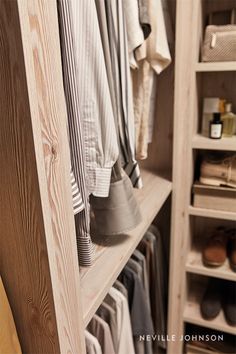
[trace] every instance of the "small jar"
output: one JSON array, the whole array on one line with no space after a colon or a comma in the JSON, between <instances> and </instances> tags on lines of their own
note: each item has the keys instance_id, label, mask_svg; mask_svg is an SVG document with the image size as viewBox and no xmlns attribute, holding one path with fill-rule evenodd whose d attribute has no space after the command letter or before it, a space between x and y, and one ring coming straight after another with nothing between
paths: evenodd
<instances>
[{"instance_id":1,"label":"small jar","mask_svg":"<svg viewBox=\"0 0 236 354\"><path fill-rule=\"evenodd\" d=\"M210 121L209 128L209 137L212 139L221 139L222 137L223 127L223 123L221 119L221 113L217 113L219 112L213 114L213 119L214 120Z\"/></svg>"}]
</instances>

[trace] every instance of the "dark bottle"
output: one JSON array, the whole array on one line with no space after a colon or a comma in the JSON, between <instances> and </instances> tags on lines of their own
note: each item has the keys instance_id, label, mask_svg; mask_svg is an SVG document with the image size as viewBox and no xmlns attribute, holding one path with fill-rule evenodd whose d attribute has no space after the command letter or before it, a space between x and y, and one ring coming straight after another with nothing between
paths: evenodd
<instances>
[{"instance_id":1,"label":"dark bottle","mask_svg":"<svg viewBox=\"0 0 236 354\"><path fill-rule=\"evenodd\" d=\"M209 137L212 139L221 139L222 137L223 127L223 123L221 119L221 113L217 113L219 112L213 114L213 119L209 124Z\"/></svg>"}]
</instances>

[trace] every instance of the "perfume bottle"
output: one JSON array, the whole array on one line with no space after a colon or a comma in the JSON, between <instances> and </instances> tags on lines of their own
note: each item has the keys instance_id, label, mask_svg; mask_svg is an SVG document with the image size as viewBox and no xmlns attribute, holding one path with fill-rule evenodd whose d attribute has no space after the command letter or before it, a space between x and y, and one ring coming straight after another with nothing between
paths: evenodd
<instances>
[{"instance_id":1,"label":"perfume bottle","mask_svg":"<svg viewBox=\"0 0 236 354\"><path fill-rule=\"evenodd\" d=\"M221 139L222 137L223 127L223 123L221 119L221 113L218 112L213 114L213 119L209 124L209 137L212 139Z\"/></svg>"},{"instance_id":2,"label":"perfume bottle","mask_svg":"<svg viewBox=\"0 0 236 354\"><path fill-rule=\"evenodd\" d=\"M232 113L232 104L230 103L226 103L225 108L225 112L222 116L223 126L223 136L226 137L231 137L234 135L235 131L236 119L236 115Z\"/></svg>"}]
</instances>

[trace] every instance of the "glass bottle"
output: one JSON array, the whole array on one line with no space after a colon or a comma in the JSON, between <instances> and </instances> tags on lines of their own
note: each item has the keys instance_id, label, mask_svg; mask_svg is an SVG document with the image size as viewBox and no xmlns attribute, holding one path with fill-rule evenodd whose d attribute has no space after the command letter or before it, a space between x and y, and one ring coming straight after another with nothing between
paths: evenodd
<instances>
[{"instance_id":1,"label":"glass bottle","mask_svg":"<svg viewBox=\"0 0 236 354\"><path fill-rule=\"evenodd\" d=\"M232 104L230 103L226 103L225 108L225 112L221 117L221 118L223 122L223 136L226 137L231 137L234 135L235 131L236 119L236 115L232 113Z\"/></svg>"}]
</instances>

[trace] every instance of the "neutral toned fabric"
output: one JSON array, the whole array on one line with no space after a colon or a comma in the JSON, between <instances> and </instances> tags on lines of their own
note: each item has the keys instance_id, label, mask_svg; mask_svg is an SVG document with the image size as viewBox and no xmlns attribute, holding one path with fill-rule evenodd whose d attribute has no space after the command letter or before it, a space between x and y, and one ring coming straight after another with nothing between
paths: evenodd
<instances>
[{"instance_id":1,"label":"neutral toned fabric","mask_svg":"<svg viewBox=\"0 0 236 354\"><path fill-rule=\"evenodd\" d=\"M128 299L128 294L127 290L121 282L117 279L114 284L113 287L114 287L118 290Z\"/></svg>"},{"instance_id":2,"label":"neutral toned fabric","mask_svg":"<svg viewBox=\"0 0 236 354\"><path fill-rule=\"evenodd\" d=\"M141 188L142 184L139 167L135 158L135 144L134 121L133 108L132 85L129 66L129 54L127 40L127 34L126 27L123 4L123 1L118 1L106 0L106 8L108 28L110 43L110 47L112 62L112 69L115 85L116 108L118 123L118 139L122 166L127 174L129 176L134 187Z\"/></svg>"},{"instance_id":3,"label":"neutral toned fabric","mask_svg":"<svg viewBox=\"0 0 236 354\"><path fill-rule=\"evenodd\" d=\"M86 350L86 354L103 354L101 348L101 347L96 337L94 336L86 330L85 331L85 336Z\"/></svg>"},{"instance_id":4,"label":"neutral toned fabric","mask_svg":"<svg viewBox=\"0 0 236 354\"><path fill-rule=\"evenodd\" d=\"M84 207L75 217L76 228L77 244L80 265L84 266L88 266L91 264L92 256L92 244L90 236L90 216L89 195L87 183L88 179L85 163L86 152L85 151L83 129L83 121L82 123L79 107L79 88L78 79L79 81L75 48L75 30L73 25L71 1L69 0L58 0L59 23L60 31L61 49L63 72L65 94L68 117L68 127L71 155L71 162L72 168L79 190L81 194Z\"/></svg>"},{"instance_id":5,"label":"neutral toned fabric","mask_svg":"<svg viewBox=\"0 0 236 354\"><path fill-rule=\"evenodd\" d=\"M114 309L109 305L107 303L103 302L100 306L97 311L97 315L103 319L109 326L111 333L113 344L115 352L117 352L118 344L118 339L117 334L118 336L117 328L117 324L116 313Z\"/></svg>"},{"instance_id":6,"label":"neutral toned fabric","mask_svg":"<svg viewBox=\"0 0 236 354\"><path fill-rule=\"evenodd\" d=\"M149 137L148 128L149 124L150 102L155 73L159 74L170 64L171 58L167 38L162 3L160 0L151 0L148 2L149 8L149 14L151 26L151 33L147 39L135 52L136 59L138 63L138 68L132 72L133 86L134 106L136 137L136 155L137 159L143 159L147 158L147 153Z\"/></svg>"},{"instance_id":7,"label":"neutral toned fabric","mask_svg":"<svg viewBox=\"0 0 236 354\"><path fill-rule=\"evenodd\" d=\"M105 299L105 303L106 302L115 309L117 316L117 320L118 342L118 347L117 354L125 354L123 353L135 354L134 349L132 335L129 310L127 300L125 296L116 289L112 287L109 292Z\"/></svg>"},{"instance_id":8,"label":"neutral toned fabric","mask_svg":"<svg viewBox=\"0 0 236 354\"><path fill-rule=\"evenodd\" d=\"M73 171L71 171L70 174L71 180L72 196L73 206L74 214L76 214L78 213L84 209L84 205L81 194L79 191L77 182L76 182Z\"/></svg>"},{"instance_id":9,"label":"neutral toned fabric","mask_svg":"<svg viewBox=\"0 0 236 354\"><path fill-rule=\"evenodd\" d=\"M3 284L1 277L0 278L0 353L3 354L20 354L22 353L14 321L9 303L7 297Z\"/></svg>"},{"instance_id":10,"label":"neutral toned fabric","mask_svg":"<svg viewBox=\"0 0 236 354\"><path fill-rule=\"evenodd\" d=\"M87 329L90 333L96 337L101 347L102 351L103 354L115 354L113 343L109 326L102 318L95 314L87 327Z\"/></svg>"},{"instance_id":11,"label":"neutral toned fabric","mask_svg":"<svg viewBox=\"0 0 236 354\"><path fill-rule=\"evenodd\" d=\"M143 32L145 40L150 35L151 31L151 24L149 10L149 6L148 8L149 2L151 0L138 0L139 15L139 19Z\"/></svg>"},{"instance_id":12,"label":"neutral toned fabric","mask_svg":"<svg viewBox=\"0 0 236 354\"><path fill-rule=\"evenodd\" d=\"M114 120L105 62L97 14L96 6L94 0L71 0L72 6L73 23L75 35L75 47L78 70L78 76L80 109L85 133L84 137L85 141L86 163L90 180L90 191L94 196L107 197L109 192L111 169L118 157L118 148Z\"/></svg>"},{"instance_id":13,"label":"neutral toned fabric","mask_svg":"<svg viewBox=\"0 0 236 354\"><path fill-rule=\"evenodd\" d=\"M144 41L145 40L144 35L144 34L140 21L140 11L139 7L138 0L125 0L123 1L125 20L126 20L127 36L128 43L129 59L129 63L131 68L137 68L138 66L134 55L135 49L139 47ZM146 13L145 9L146 8L142 9L142 14L145 19Z\"/></svg>"},{"instance_id":14,"label":"neutral toned fabric","mask_svg":"<svg viewBox=\"0 0 236 354\"><path fill-rule=\"evenodd\" d=\"M144 276L142 267L138 262L131 258L130 258L128 262L127 261L127 266L135 272L142 283L145 294L145 301L149 310L150 315L151 314L150 305L149 293L149 289L145 288L144 283ZM140 341L138 336L135 336L134 339L135 353L138 354L151 354L153 353L152 346L152 342L148 341ZM148 293L147 294L147 289L148 291Z\"/></svg>"},{"instance_id":15,"label":"neutral toned fabric","mask_svg":"<svg viewBox=\"0 0 236 354\"><path fill-rule=\"evenodd\" d=\"M128 292L128 300L131 319L132 328L132 332L134 336L154 334L153 325L150 311L145 297L145 293L143 287L142 282L138 276L127 264L119 276L119 280L123 283L126 288ZM139 310L142 309L142 312Z\"/></svg>"},{"instance_id":16,"label":"neutral toned fabric","mask_svg":"<svg viewBox=\"0 0 236 354\"><path fill-rule=\"evenodd\" d=\"M132 187L131 182L126 174L123 174L122 179L110 184L110 188L109 197L105 198L99 198L92 196L91 199L91 204L92 204L95 217L96 226L96 233L102 235L110 235L123 233L128 231L134 228L139 224L141 220L141 216L138 204L134 196Z\"/></svg>"}]
</instances>

